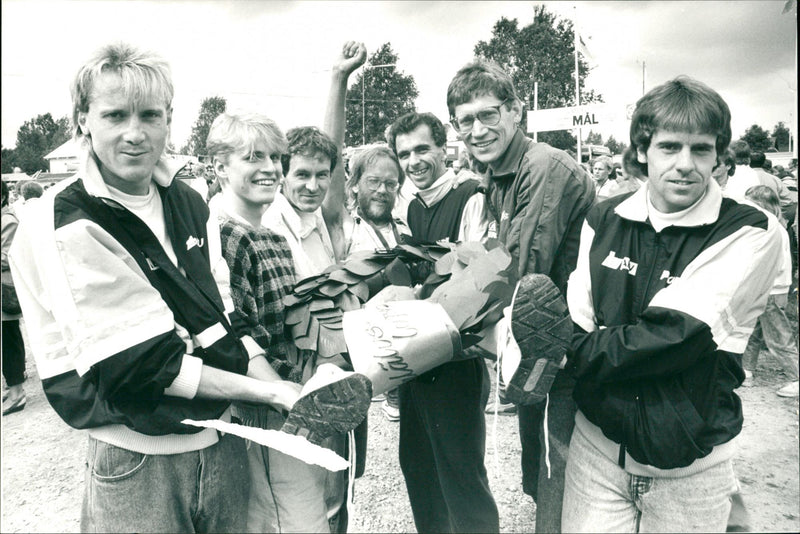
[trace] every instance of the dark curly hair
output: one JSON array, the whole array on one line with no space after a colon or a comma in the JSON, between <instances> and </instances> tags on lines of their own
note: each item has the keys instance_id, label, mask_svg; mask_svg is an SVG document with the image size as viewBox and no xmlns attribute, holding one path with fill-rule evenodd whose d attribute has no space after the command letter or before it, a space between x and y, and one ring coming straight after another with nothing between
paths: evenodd
<instances>
[{"instance_id":1,"label":"dark curly hair","mask_svg":"<svg viewBox=\"0 0 800 534\"><path fill-rule=\"evenodd\" d=\"M319 155L330 160L330 169L332 172L338 161L338 150L332 139L322 131L315 127L300 127L291 129L287 132L286 136L288 143L288 148L286 153L281 155L281 160L284 176L288 175L292 156L297 155L312 157Z\"/></svg>"},{"instance_id":2,"label":"dark curly hair","mask_svg":"<svg viewBox=\"0 0 800 534\"><path fill-rule=\"evenodd\" d=\"M433 140L437 147L441 148L446 142L446 131L444 125L436 116L431 113L426 113L410 112L401 116L392 124L387 133L387 142L392 151L396 154L396 140L397 136L407 134L415 130L422 125L427 125L430 129Z\"/></svg>"}]
</instances>

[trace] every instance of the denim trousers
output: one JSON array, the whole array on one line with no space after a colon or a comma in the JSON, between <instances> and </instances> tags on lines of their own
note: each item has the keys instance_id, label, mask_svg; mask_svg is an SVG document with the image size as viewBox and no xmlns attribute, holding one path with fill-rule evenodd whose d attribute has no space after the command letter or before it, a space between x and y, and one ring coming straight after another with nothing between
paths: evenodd
<instances>
[{"instance_id":1,"label":"denim trousers","mask_svg":"<svg viewBox=\"0 0 800 534\"><path fill-rule=\"evenodd\" d=\"M171 455L146 455L118 447L90 437L87 457L85 493L81 515L81 532L167 532L180 533L207 532L241 532L245 529L246 507L250 489L244 440L232 435L221 435L218 443L201 450Z\"/></svg>"},{"instance_id":2,"label":"denim trousers","mask_svg":"<svg viewBox=\"0 0 800 534\"><path fill-rule=\"evenodd\" d=\"M724 461L701 472L681 478L648 477L629 474L597 449L581 432L576 430L572 437L565 478L565 489L562 516L563 532L725 532L731 507L731 497L738 487L731 460Z\"/></svg>"},{"instance_id":3,"label":"denim trousers","mask_svg":"<svg viewBox=\"0 0 800 534\"><path fill-rule=\"evenodd\" d=\"M770 295L764 312L759 318L753 333L749 340L743 356L743 367L749 371L755 371L757 367L759 354L763 346L776 359L792 381L798 380L798 348L795 341L791 323L786 315L787 295Z\"/></svg>"},{"instance_id":4,"label":"denim trousers","mask_svg":"<svg viewBox=\"0 0 800 534\"><path fill-rule=\"evenodd\" d=\"M569 445L574 425L574 420L577 408L572 396L574 380L563 372L558 372L551 388L547 405L547 437L544 432L545 414L545 402L518 407L518 419L521 448L521 462L523 491L532 497L536 504L535 532L540 533L562 533L561 522L564 487L564 474L569 453ZM548 447L544 447L546 438ZM550 465L549 471L547 466L548 460Z\"/></svg>"}]
</instances>

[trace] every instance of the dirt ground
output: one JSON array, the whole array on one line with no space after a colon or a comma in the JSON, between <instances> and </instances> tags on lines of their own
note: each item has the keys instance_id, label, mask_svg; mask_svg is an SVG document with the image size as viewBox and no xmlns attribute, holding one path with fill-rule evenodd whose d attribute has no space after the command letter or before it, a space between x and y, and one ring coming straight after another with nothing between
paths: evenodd
<instances>
[{"instance_id":1,"label":"dirt ground","mask_svg":"<svg viewBox=\"0 0 800 534\"><path fill-rule=\"evenodd\" d=\"M82 496L84 459L87 436L63 423L47 403L33 365L28 361L27 400L25 410L2 418L2 510L0 514L0 532L78 532ZM754 386L738 390L744 405L745 421L735 465L751 521L751 530L758 532L800 532L800 466L798 456L798 398L788 399L777 397L774 391L787 380L771 358L763 354ZM350 532L415 532L397 456L398 425L385 420L378 403L373 403L370 412L370 428L366 474L355 482L355 502L350 524ZM516 417L500 416L494 431L494 416L487 416L487 466L491 487L499 508L501 532L534 532L535 504L521 492L520 449Z\"/></svg>"}]
</instances>

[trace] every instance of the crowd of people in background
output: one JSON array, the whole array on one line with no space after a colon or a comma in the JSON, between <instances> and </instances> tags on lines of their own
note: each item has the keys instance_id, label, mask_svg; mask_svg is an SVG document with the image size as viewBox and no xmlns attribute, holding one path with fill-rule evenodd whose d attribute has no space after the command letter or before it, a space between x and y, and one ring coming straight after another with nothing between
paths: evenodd
<instances>
[{"instance_id":1,"label":"crowd of people in background","mask_svg":"<svg viewBox=\"0 0 800 534\"><path fill-rule=\"evenodd\" d=\"M347 41L333 65L327 107L320 125L283 130L261 110L218 115L207 134L208 154L183 168L165 157L174 89L165 60L123 44L105 46L82 67L72 84L74 133L84 149L81 171L46 191L32 181L11 192L4 182L2 224L4 417L25 408L25 351L20 328L21 318L49 403L70 426L89 431L89 450L81 528L85 531L347 532L349 490L368 465L368 421L324 438L320 445L356 462L347 470L334 472L212 428L188 428L182 419L217 420L280 431L308 382L332 364L352 377L347 354L322 359L315 351L297 349L289 333L284 300L297 284L365 251L390 250L412 238L416 243L498 241L510 252L519 277L546 274L568 306L575 333L563 362L547 362L555 378L544 403L511 402L504 397L509 378L495 368L498 403L489 405L491 361L462 355L391 390L382 398L385 417L399 424L398 456L417 532L499 532L500 520L485 468L486 412L517 414L521 447L522 492L535 502L536 532L724 531L734 513L745 509L732 465L743 417L736 388L750 385L762 351L779 361L789 381L776 394L798 397L798 350L785 306L797 304L797 161L785 169L731 136L730 110L716 90L684 76L656 86L638 101L631 122L631 143L618 164L605 155L583 165L566 152L529 139L519 126L525 111L509 74L492 62L477 59L456 71L446 91L449 120L467 150L448 162L445 123L429 112L409 112L386 125L386 142L344 161L345 97L349 76L367 60L364 44ZM6 285L14 285L22 310L6 309Z\"/></svg>"}]
</instances>

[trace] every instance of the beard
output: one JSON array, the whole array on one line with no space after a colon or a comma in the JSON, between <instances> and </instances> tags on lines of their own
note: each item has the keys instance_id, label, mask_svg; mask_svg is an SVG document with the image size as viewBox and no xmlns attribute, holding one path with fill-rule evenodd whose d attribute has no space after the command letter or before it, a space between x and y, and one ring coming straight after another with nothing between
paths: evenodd
<instances>
[{"instance_id":1,"label":"beard","mask_svg":"<svg viewBox=\"0 0 800 534\"><path fill-rule=\"evenodd\" d=\"M367 203L366 209L362 209L362 216L367 220L375 224L386 224L392 220L392 210L394 206L394 202L389 202L386 204L377 204L371 201Z\"/></svg>"}]
</instances>

